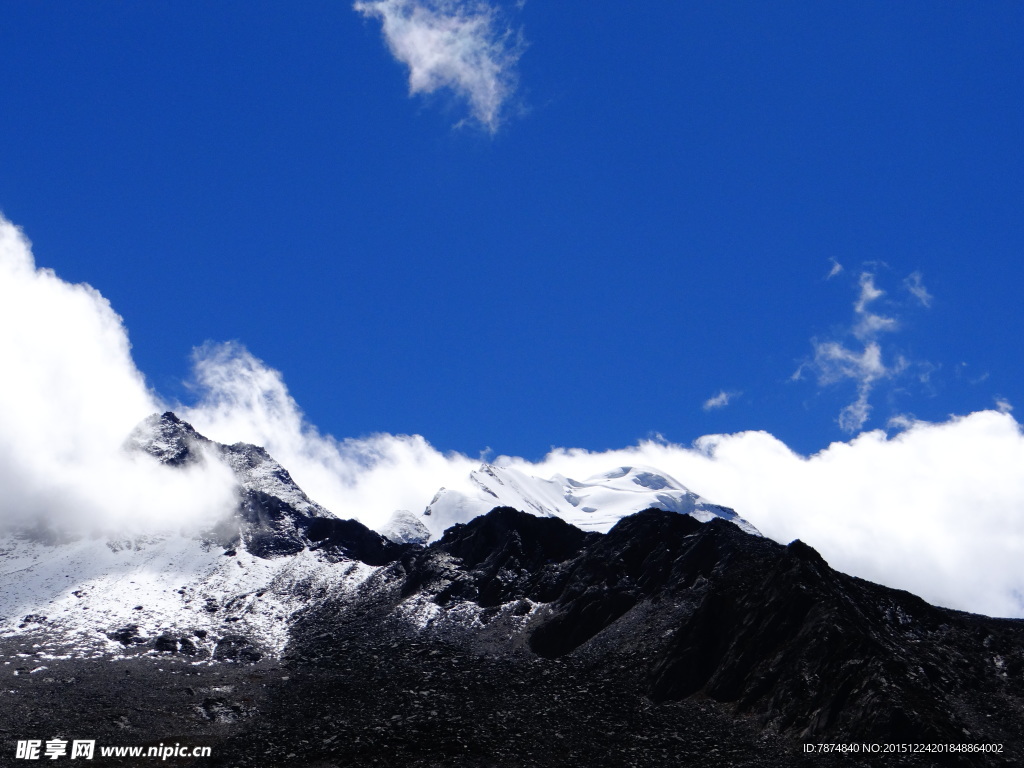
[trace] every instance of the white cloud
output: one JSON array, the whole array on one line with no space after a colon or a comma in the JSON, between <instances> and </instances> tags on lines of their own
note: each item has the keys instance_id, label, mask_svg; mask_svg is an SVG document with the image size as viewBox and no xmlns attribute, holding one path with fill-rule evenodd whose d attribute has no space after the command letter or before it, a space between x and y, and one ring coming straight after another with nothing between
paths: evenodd
<instances>
[{"instance_id":1,"label":"white cloud","mask_svg":"<svg viewBox=\"0 0 1024 768\"><path fill-rule=\"evenodd\" d=\"M217 515L229 506L233 495L226 473L214 467L177 473L121 449L129 433L140 420L161 408L157 398L149 392L131 357L129 341L121 319L95 288L63 282L50 270L36 268L28 240L21 231L0 215L0 358L3 362L0 393L0 522L21 522L45 514L82 528L131 527L161 520L184 524Z\"/></svg>"},{"instance_id":2,"label":"white cloud","mask_svg":"<svg viewBox=\"0 0 1024 768\"><path fill-rule=\"evenodd\" d=\"M1013 411L1013 407L1011 403L1006 399L998 396L995 400L996 408L1001 413L1008 414Z\"/></svg>"},{"instance_id":3,"label":"white cloud","mask_svg":"<svg viewBox=\"0 0 1024 768\"><path fill-rule=\"evenodd\" d=\"M738 396L740 393L721 390L719 393L708 399L703 404L703 410L707 411L719 409L726 407L734 397Z\"/></svg>"},{"instance_id":4,"label":"white cloud","mask_svg":"<svg viewBox=\"0 0 1024 768\"><path fill-rule=\"evenodd\" d=\"M922 282L922 276L919 271L915 271L908 276L904 281L904 285L907 289L919 302L923 306L927 308L931 306L933 297L924 286Z\"/></svg>"},{"instance_id":5,"label":"white cloud","mask_svg":"<svg viewBox=\"0 0 1024 768\"><path fill-rule=\"evenodd\" d=\"M504 456L496 460L543 478L559 473L580 480L621 465L642 464L659 468L711 500L733 507L767 535L784 543L798 537L818 549L834 568L912 592L941 605L996 615L1024 616L1024 434L1004 399L997 408L929 424L905 415L898 420L899 433L867 432L808 457L797 454L771 434L756 432L708 436L687 447L655 439L608 453L559 448L537 463ZM212 516L231 506L228 482L215 472L182 473L132 458L120 448L136 422L163 407L135 369L123 323L102 296L89 286L71 285L34 265L27 241L15 227L0 218L0 357L5 363L0 388L0 521L22 521L43 515L62 522L127 525ZM202 346L195 354L195 380L200 402L180 413L210 437L224 442L247 441L266 446L310 495L339 515L380 526L395 509L423 510L440 486L463 488L478 460L437 451L423 437L380 434L358 439L335 439L309 426L278 374L236 344ZM858 350L834 349L828 359L841 379L890 369L868 345Z\"/></svg>"},{"instance_id":6,"label":"white cloud","mask_svg":"<svg viewBox=\"0 0 1024 768\"><path fill-rule=\"evenodd\" d=\"M890 430L905 430L911 428L919 421L910 414L897 414L890 417L887 423L886 428Z\"/></svg>"},{"instance_id":7,"label":"white cloud","mask_svg":"<svg viewBox=\"0 0 1024 768\"><path fill-rule=\"evenodd\" d=\"M814 358L801 364L791 378L798 381L807 372L814 373L820 386L835 385L845 381L853 382L856 387L857 399L842 408L837 420L842 430L852 434L862 429L869 419L872 409L870 402L871 394L880 381L893 378L905 372L912 363L899 354L890 354L888 363L881 342L882 335L899 330L899 323L895 317L875 311L873 305L886 294L875 283L875 275L869 272L862 272L858 281L859 289L854 305L854 320L844 335L852 336L852 343L839 339L812 339Z\"/></svg>"},{"instance_id":8,"label":"white cloud","mask_svg":"<svg viewBox=\"0 0 1024 768\"><path fill-rule=\"evenodd\" d=\"M876 338L880 333L896 331L898 325L894 318L876 313L870 310L870 305L886 294L875 286L873 274L864 271L859 278L860 293L854 305L856 320L853 330L854 335L862 341Z\"/></svg>"},{"instance_id":9,"label":"white cloud","mask_svg":"<svg viewBox=\"0 0 1024 768\"><path fill-rule=\"evenodd\" d=\"M826 275L826 280L832 279L840 274L844 271L843 265L834 258L829 258L832 266L827 276Z\"/></svg>"},{"instance_id":10,"label":"white cloud","mask_svg":"<svg viewBox=\"0 0 1024 768\"><path fill-rule=\"evenodd\" d=\"M502 121L504 106L515 89L515 65L522 49L518 38L511 30L498 28L498 11L486 2L466 0L359 0L353 8L365 16L380 19L385 40L393 56L408 67L410 94L429 94L442 89L449 89L468 101L472 117L493 134Z\"/></svg>"}]
</instances>

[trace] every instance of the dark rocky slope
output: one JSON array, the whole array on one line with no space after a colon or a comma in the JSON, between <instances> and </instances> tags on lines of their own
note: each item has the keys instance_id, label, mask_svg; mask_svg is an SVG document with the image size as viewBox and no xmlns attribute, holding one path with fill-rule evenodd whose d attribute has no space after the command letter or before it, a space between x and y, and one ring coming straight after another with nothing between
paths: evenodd
<instances>
[{"instance_id":1,"label":"dark rocky slope","mask_svg":"<svg viewBox=\"0 0 1024 768\"><path fill-rule=\"evenodd\" d=\"M1002 755L955 753L883 756L881 764L1019 765L1024 726L1024 622L992 619L936 608L908 594L834 572L813 549L798 541L787 547L745 534L724 520L702 524L688 517L652 510L624 519L606 536L583 534L560 522L500 508L391 565L363 593L311 608L296 625L289 663L299 669L314 667L328 675L344 673L346 697L365 686L384 691L427 679L442 690L463 687L461 705L479 712L480 723L498 718L531 719L523 710L548 712L537 722L577 733L575 750L600 743L609 765L629 764L626 746L604 739L588 713L604 711L613 722L671 712L691 718L698 703L714 722L715 740L754 749L760 737L788 745L785 760L795 760L804 742L903 744L1003 743ZM429 601L441 610L421 629L400 617L411 600ZM568 701L540 706L532 685L561 687ZM677 724L670 732L694 735L692 726ZM521 764L554 765L536 755ZM521 734L522 749L537 735ZM665 734L648 736L665 746Z\"/></svg>"}]
</instances>

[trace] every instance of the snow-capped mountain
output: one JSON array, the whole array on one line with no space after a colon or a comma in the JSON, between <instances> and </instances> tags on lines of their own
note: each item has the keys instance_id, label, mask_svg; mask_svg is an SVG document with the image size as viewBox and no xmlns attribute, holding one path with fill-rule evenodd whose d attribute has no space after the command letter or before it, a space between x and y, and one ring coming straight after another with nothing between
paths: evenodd
<instances>
[{"instance_id":1,"label":"snow-capped mountain","mask_svg":"<svg viewBox=\"0 0 1024 768\"><path fill-rule=\"evenodd\" d=\"M454 524L465 523L497 506L509 507L544 517L557 517L583 530L605 533L623 517L651 508L690 515L703 522L719 517L731 521L748 533L760 535L757 529L730 509L712 503L689 490L675 479L653 468L641 466L620 467L580 481L557 474L548 480L530 476L515 468L485 464L469 475L473 490L466 492L442 488L423 512L422 521L435 538Z\"/></svg>"},{"instance_id":2,"label":"snow-capped mountain","mask_svg":"<svg viewBox=\"0 0 1024 768\"><path fill-rule=\"evenodd\" d=\"M128 437L127 448L149 454L172 471L203 461L223 461L232 471L237 483L237 508L198 531L181 531L174 525L138 536L72 536L56 543L53 536L40 536L34 531L17 531L0 539L0 634L39 633L52 652L108 653L146 642L213 654L222 638L243 637L261 652L278 652L285 645L289 616L303 605L310 589L343 588L373 572L373 564L390 561L391 542L354 521L342 521L308 498L284 469L260 447L239 443L227 446L208 440L172 413L149 417Z\"/></svg>"},{"instance_id":3,"label":"snow-capped mountain","mask_svg":"<svg viewBox=\"0 0 1024 768\"><path fill-rule=\"evenodd\" d=\"M279 653L285 646L292 614L307 604L308 595L344 594L412 547L437 539L451 526L466 523L496 507L509 507L541 517L555 517L587 531L607 532L619 519L649 507L690 515L699 520L726 519L752 535L758 532L731 510L707 502L671 478L648 467L624 467L581 481L561 476L543 480L514 469L486 464L470 474L470 493L441 489L423 511L397 510L379 534L355 520L343 520L308 497L285 469L261 447L243 443L225 445L209 440L171 412L146 418L128 437L125 447L151 456L173 472L204 462L219 461L229 467L236 481L237 508L198 531L162 530L134 536L82 536L54 544L55 539L24 531L0 539L0 632L10 635L40 631L54 652L67 646L90 652L107 653L162 638L161 645L216 651L220 639L244 637L262 652Z\"/></svg>"}]
</instances>

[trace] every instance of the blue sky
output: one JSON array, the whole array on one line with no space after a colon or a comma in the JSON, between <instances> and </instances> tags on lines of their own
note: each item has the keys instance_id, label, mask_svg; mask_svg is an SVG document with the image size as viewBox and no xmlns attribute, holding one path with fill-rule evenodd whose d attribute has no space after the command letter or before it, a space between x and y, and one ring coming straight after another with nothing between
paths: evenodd
<instances>
[{"instance_id":1,"label":"blue sky","mask_svg":"<svg viewBox=\"0 0 1024 768\"><path fill-rule=\"evenodd\" d=\"M409 70L384 43L380 17L343 3L44 3L7 3L0 31L0 210L31 238L37 262L67 280L94 285L125 320L137 365L161 396L188 401L192 349L208 341L237 341L283 375L292 395L319 430L342 438L373 433L421 434L440 449L540 457L552 446L616 449L656 433L683 444L707 433L766 430L805 455L901 416L930 420L1024 402L1019 338L1024 319L1024 6L1015 2L824 2L601 5L546 2L496 3L482 41L498 56L505 99L482 125L479 106L452 87L409 96ZM423 7L471 17L487 6L455 2ZM863 395L865 419L839 421ZM879 353L874 375L864 353ZM389 13L415 7L392 1Z\"/></svg>"}]
</instances>

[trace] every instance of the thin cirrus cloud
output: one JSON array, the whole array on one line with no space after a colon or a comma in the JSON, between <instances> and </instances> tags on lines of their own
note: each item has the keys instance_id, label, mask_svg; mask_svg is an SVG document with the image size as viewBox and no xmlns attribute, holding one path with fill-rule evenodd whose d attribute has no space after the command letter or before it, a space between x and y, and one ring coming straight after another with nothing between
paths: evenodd
<instances>
[{"instance_id":1,"label":"thin cirrus cloud","mask_svg":"<svg viewBox=\"0 0 1024 768\"><path fill-rule=\"evenodd\" d=\"M433 93L446 88L468 103L472 119L492 133L496 132L503 119L506 105L516 86L515 67L522 50L521 40L512 30L500 27L498 10L488 3L463 0L361 0L352 7L363 16L380 19L385 41L392 55L409 69L409 95Z\"/></svg>"},{"instance_id":2,"label":"thin cirrus cloud","mask_svg":"<svg viewBox=\"0 0 1024 768\"><path fill-rule=\"evenodd\" d=\"M719 393L707 399L703 404L702 408L706 411L716 410L724 408L729 405L732 400L741 393L720 390Z\"/></svg>"},{"instance_id":3,"label":"thin cirrus cloud","mask_svg":"<svg viewBox=\"0 0 1024 768\"><path fill-rule=\"evenodd\" d=\"M864 428L872 413L871 395L881 382L897 378L916 366L925 371L929 368L927 363L913 363L904 356L885 347L883 343L885 336L900 330L897 317L875 309L886 293L876 285L876 275L865 270L860 274L852 322L835 338L812 338L813 358L801 364L792 376L792 380L802 379L807 372L815 376L820 386L831 386L846 382L855 383L857 397L840 411L837 420L841 429L850 434L855 434ZM904 281L904 285L923 307L929 307L932 297L923 284L921 274L915 271ZM830 277L838 274L834 266Z\"/></svg>"},{"instance_id":4,"label":"thin cirrus cloud","mask_svg":"<svg viewBox=\"0 0 1024 768\"><path fill-rule=\"evenodd\" d=\"M438 451L421 436L381 434L339 440L319 431L305 419L280 375L238 344L206 344L195 351L192 374L198 402L186 408L165 402L148 389L131 356L127 330L107 300L91 286L65 283L51 271L36 267L27 238L0 216L0 357L6 364L0 394L0 522L31 523L40 521L120 531L180 527L184 517L201 524L229 511L235 502L230 476L214 462L185 471L168 468L122 450L126 436L146 415L171 406L210 438L223 442L247 441L263 445L312 497L340 516L380 527L396 508L422 512L441 486L466 491L480 459ZM810 456L799 455L767 432L704 436L689 446L654 440L604 453L558 447L537 463L510 456L494 460L536 476L583 479L622 465L650 465L672 476L708 499L733 507L768 536L784 543L798 537L818 549L832 566L861 577L911 591L941 605L994 615L1024 617L1024 515L1024 433L1003 399L992 409L931 424L904 417L900 433L864 432ZM878 289L865 280L862 311L870 312Z\"/></svg>"},{"instance_id":5,"label":"thin cirrus cloud","mask_svg":"<svg viewBox=\"0 0 1024 768\"><path fill-rule=\"evenodd\" d=\"M918 301L924 307L930 307L933 300L933 296L925 287L922 282L922 276L919 271L915 271L908 276L904 281L904 286Z\"/></svg>"}]
</instances>

